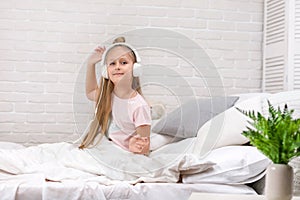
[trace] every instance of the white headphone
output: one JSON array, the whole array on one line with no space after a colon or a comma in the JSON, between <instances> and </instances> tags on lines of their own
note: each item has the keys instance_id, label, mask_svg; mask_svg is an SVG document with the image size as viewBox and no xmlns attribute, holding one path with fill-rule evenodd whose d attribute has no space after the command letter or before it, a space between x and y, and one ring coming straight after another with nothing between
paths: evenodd
<instances>
[{"instance_id":1,"label":"white headphone","mask_svg":"<svg viewBox=\"0 0 300 200\"><path fill-rule=\"evenodd\" d=\"M121 43L115 43L108 47L102 56L102 58L100 64L102 67L102 77L106 79L108 79L108 75L106 63L106 57L108 52L113 48L117 46L124 46L130 49L133 53L136 59L136 61L133 66L133 76L135 77L139 77L141 74L141 60L137 52L132 46L127 43L123 43L123 42Z\"/></svg>"}]
</instances>

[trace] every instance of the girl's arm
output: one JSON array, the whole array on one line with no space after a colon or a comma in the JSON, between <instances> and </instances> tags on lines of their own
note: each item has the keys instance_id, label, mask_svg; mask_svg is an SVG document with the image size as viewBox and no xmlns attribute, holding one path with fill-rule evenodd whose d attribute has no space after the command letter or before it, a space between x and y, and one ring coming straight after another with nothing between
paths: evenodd
<instances>
[{"instance_id":1,"label":"girl's arm","mask_svg":"<svg viewBox=\"0 0 300 200\"><path fill-rule=\"evenodd\" d=\"M137 127L136 131L137 135L131 138L129 142L129 150L134 153L147 155L149 154L150 146L150 134L151 126L149 125L144 125Z\"/></svg>"},{"instance_id":2,"label":"girl's arm","mask_svg":"<svg viewBox=\"0 0 300 200\"><path fill-rule=\"evenodd\" d=\"M96 101L98 94L98 85L96 77L95 68L96 63L98 63L102 58L102 54L104 53L105 49L105 47L97 47L94 51L89 57L87 63L86 83L86 94L87 98L93 101Z\"/></svg>"},{"instance_id":3,"label":"girl's arm","mask_svg":"<svg viewBox=\"0 0 300 200\"><path fill-rule=\"evenodd\" d=\"M150 125L142 125L136 128L136 132L139 136L144 137L150 137L150 133L151 127Z\"/></svg>"}]
</instances>

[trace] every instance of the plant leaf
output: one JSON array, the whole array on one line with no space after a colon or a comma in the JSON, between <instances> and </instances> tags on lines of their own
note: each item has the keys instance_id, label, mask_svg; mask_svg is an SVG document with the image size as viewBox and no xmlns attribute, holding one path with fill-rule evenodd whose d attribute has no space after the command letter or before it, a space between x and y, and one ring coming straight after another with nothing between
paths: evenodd
<instances>
[{"instance_id":1,"label":"plant leaf","mask_svg":"<svg viewBox=\"0 0 300 200\"><path fill-rule=\"evenodd\" d=\"M294 111L289 109L286 103L282 111L279 106L276 110L273 105L267 100L268 106L268 116L265 116L259 112L249 111L242 110L237 108L240 112L249 117L248 124L251 126L247 126L247 130L241 133L250 140L250 144L254 146L273 161L274 163L283 164L287 164L291 159L295 157L300 156L300 119L293 119L292 115Z\"/></svg>"}]
</instances>

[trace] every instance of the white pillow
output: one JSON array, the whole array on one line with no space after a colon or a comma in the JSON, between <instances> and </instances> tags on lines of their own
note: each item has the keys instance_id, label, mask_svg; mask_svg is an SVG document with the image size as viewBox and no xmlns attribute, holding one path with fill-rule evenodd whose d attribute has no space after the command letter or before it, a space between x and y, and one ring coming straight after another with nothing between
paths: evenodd
<instances>
[{"instance_id":1,"label":"white pillow","mask_svg":"<svg viewBox=\"0 0 300 200\"><path fill-rule=\"evenodd\" d=\"M257 96L241 102L236 104L234 107L230 108L216 116L204 124L199 130L197 136L197 140L193 152L201 156L205 155L213 149L216 148L231 145L238 145L246 143L249 141L242 133L246 128L249 124L248 123L249 118L236 109L237 108L244 110L252 110L261 112L262 108L262 102L266 97Z\"/></svg>"},{"instance_id":2,"label":"white pillow","mask_svg":"<svg viewBox=\"0 0 300 200\"><path fill-rule=\"evenodd\" d=\"M262 98L268 97L272 94L270 93L264 93L260 92L262 93L243 93L231 95L232 96L238 96L239 98L236 102L235 104L241 103L243 101L250 99L254 97L264 97Z\"/></svg>"},{"instance_id":3,"label":"white pillow","mask_svg":"<svg viewBox=\"0 0 300 200\"><path fill-rule=\"evenodd\" d=\"M180 138L175 138L172 136L159 134L151 132L150 137L150 150L152 151L157 149L161 147L170 143L176 142L182 139Z\"/></svg>"},{"instance_id":4,"label":"white pillow","mask_svg":"<svg viewBox=\"0 0 300 200\"><path fill-rule=\"evenodd\" d=\"M238 97L232 96L211 96L213 97L199 98L193 99L185 103L163 117L152 127L152 131L156 133L168 135L178 138L189 138L197 136L197 132L202 125L213 117L229 108L233 106L238 99Z\"/></svg>"},{"instance_id":5,"label":"white pillow","mask_svg":"<svg viewBox=\"0 0 300 200\"><path fill-rule=\"evenodd\" d=\"M249 146L228 146L215 149L208 154L204 159L205 162L212 162L216 164L213 167L203 172L195 174L189 175L183 175L182 178L183 183L209 183L232 184L245 184L257 181L263 176L267 167L271 162L267 157L258 151L255 147Z\"/></svg>"},{"instance_id":6,"label":"white pillow","mask_svg":"<svg viewBox=\"0 0 300 200\"><path fill-rule=\"evenodd\" d=\"M274 94L265 99L262 104L262 110L263 114L267 116L268 114L268 109L269 107L267 101L268 99L270 102L274 107L276 109L277 109L279 105L282 110L284 106L286 103L289 109L294 109L294 114L293 116L297 118L300 118L300 90L296 90L292 91L287 91Z\"/></svg>"}]
</instances>

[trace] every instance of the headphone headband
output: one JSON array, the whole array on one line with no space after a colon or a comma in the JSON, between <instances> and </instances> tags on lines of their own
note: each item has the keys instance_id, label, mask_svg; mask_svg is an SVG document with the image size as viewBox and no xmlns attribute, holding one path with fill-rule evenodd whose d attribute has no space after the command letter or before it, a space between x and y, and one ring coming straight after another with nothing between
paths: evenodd
<instances>
[{"instance_id":1,"label":"headphone headband","mask_svg":"<svg viewBox=\"0 0 300 200\"><path fill-rule=\"evenodd\" d=\"M128 48L134 53L136 60L137 63L140 63L141 61L141 60L137 52L130 44L121 42L122 43L115 43L106 48L106 51L103 53L101 61L101 65L104 66L106 65L105 61L106 59L107 53L113 48L117 46L123 46Z\"/></svg>"}]
</instances>

